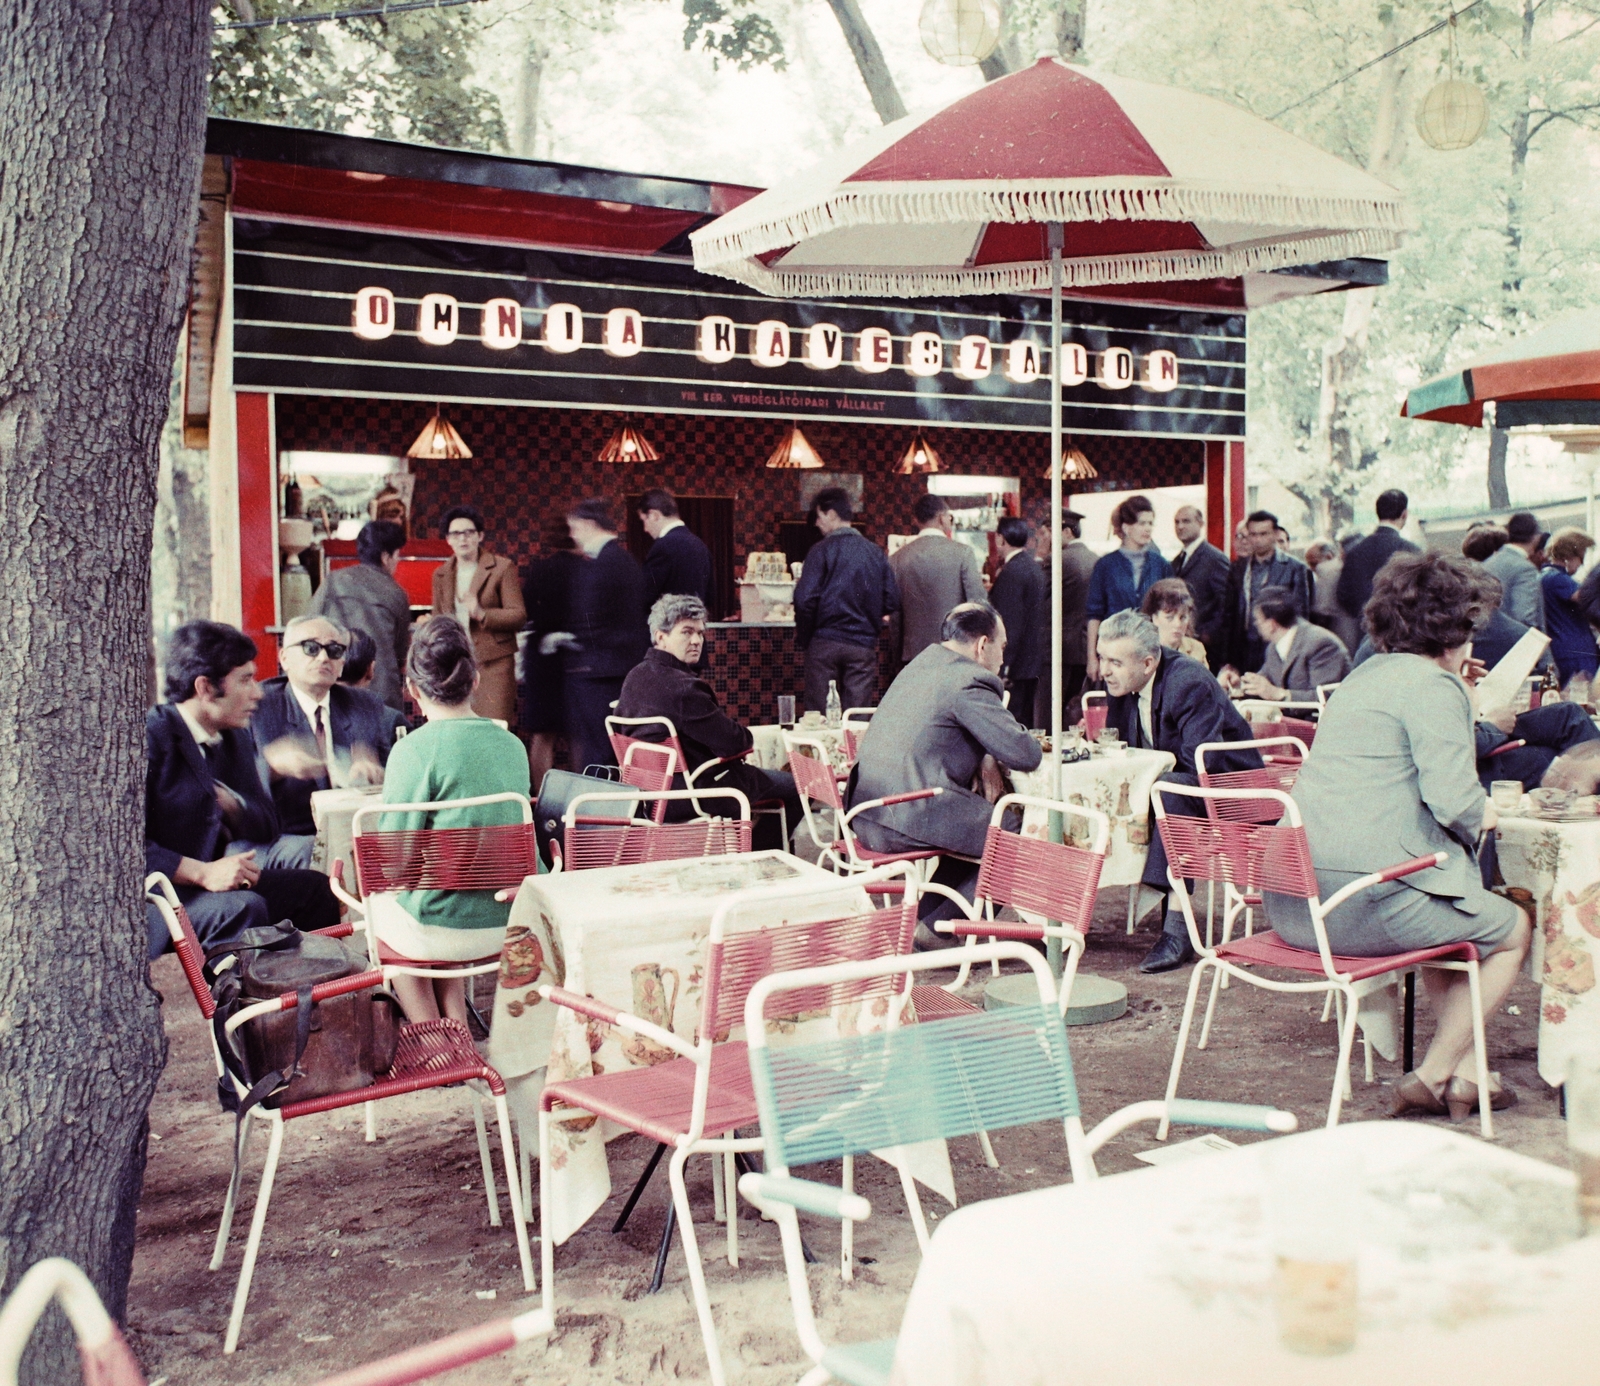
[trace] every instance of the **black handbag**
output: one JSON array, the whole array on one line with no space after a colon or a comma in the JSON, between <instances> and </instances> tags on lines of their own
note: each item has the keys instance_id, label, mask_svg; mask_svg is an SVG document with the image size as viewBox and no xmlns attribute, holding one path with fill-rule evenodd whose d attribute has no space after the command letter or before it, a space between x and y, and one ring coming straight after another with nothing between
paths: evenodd
<instances>
[{"instance_id":1,"label":"black handbag","mask_svg":"<svg viewBox=\"0 0 1600 1386\"><path fill-rule=\"evenodd\" d=\"M547 772L542 781L534 812L536 838L541 857L547 864L553 863L551 843L564 851L564 821L568 807L580 795L622 787L618 778L619 772L615 766L588 766L583 773L553 769ZM596 811L620 817L632 815L621 811L625 806L620 804L594 806Z\"/></svg>"}]
</instances>

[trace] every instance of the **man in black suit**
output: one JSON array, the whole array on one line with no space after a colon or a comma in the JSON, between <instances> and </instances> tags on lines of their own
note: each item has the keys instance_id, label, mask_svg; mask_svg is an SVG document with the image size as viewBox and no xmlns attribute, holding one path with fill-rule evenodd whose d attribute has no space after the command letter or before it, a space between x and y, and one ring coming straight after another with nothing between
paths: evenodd
<instances>
[{"instance_id":1,"label":"man in black suit","mask_svg":"<svg viewBox=\"0 0 1600 1386\"><path fill-rule=\"evenodd\" d=\"M664 489L651 489L644 494L639 512L644 529L653 541L643 563L647 599L651 605L665 594L695 595L710 611L713 599L712 559L708 546L687 527L681 518L674 496Z\"/></svg>"},{"instance_id":2,"label":"man in black suit","mask_svg":"<svg viewBox=\"0 0 1600 1386\"><path fill-rule=\"evenodd\" d=\"M1402 537L1401 532L1407 520L1408 498L1400 489L1390 489L1382 493L1376 500L1377 526L1373 533L1355 544L1346 553L1336 592L1337 601L1344 611L1359 622L1377 574L1396 552L1418 552L1417 546Z\"/></svg>"},{"instance_id":3,"label":"man in black suit","mask_svg":"<svg viewBox=\"0 0 1600 1386\"><path fill-rule=\"evenodd\" d=\"M1206 648L1212 669L1220 667L1224 656L1223 633L1230 565L1225 552L1206 541L1204 514L1198 507L1187 505L1179 509L1174 518L1175 534L1182 548L1172 562L1173 575L1184 580L1195 600L1194 634Z\"/></svg>"},{"instance_id":4,"label":"man in black suit","mask_svg":"<svg viewBox=\"0 0 1600 1386\"><path fill-rule=\"evenodd\" d=\"M641 660L647 647L646 616L648 609L644 575L636 561L617 540L617 525L604 498L580 501L566 514L570 535L586 559L574 571L570 608L572 631L547 634L540 643L541 654L565 648L565 688L567 732L574 768L616 764L604 723L629 671Z\"/></svg>"},{"instance_id":5,"label":"man in black suit","mask_svg":"<svg viewBox=\"0 0 1600 1386\"><path fill-rule=\"evenodd\" d=\"M988 600L1000 616L1009 635L1006 651L1006 678L1010 694L1008 707L1025 728L1040 725L1035 717L1037 687L1044 667L1048 638L1050 602L1044 572L1030 551L1033 527L1021 517L1005 517L997 527L1002 565L992 584ZM1039 620L1042 607L1045 620ZM1041 642L1041 629L1047 638Z\"/></svg>"},{"instance_id":6,"label":"man in black suit","mask_svg":"<svg viewBox=\"0 0 1600 1386\"><path fill-rule=\"evenodd\" d=\"M269 770L269 784L282 833L315 837L310 798L314 791L339 786L380 784L393 737L385 706L374 694L340 682L349 636L323 616L306 616L293 619L283 631L280 659L285 673L261 683L262 697L251 719L251 731Z\"/></svg>"},{"instance_id":7,"label":"man in black suit","mask_svg":"<svg viewBox=\"0 0 1600 1386\"><path fill-rule=\"evenodd\" d=\"M1287 589L1298 616L1309 619L1312 609L1312 577L1309 567L1299 559L1278 549L1278 521L1272 513L1260 509L1247 516L1244 528L1244 552L1231 566L1225 599L1222 640L1224 661L1218 676L1227 687L1236 684L1243 673L1259 671L1265 658L1265 645L1254 623L1254 607L1264 587L1281 587ZM1215 663L1217 653L1208 650Z\"/></svg>"},{"instance_id":8,"label":"man in black suit","mask_svg":"<svg viewBox=\"0 0 1600 1386\"><path fill-rule=\"evenodd\" d=\"M1127 745L1171 752L1177 766L1161 782L1197 786L1196 748L1210 742L1252 742L1252 731L1219 683L1202 664L1160 644L1158 631L1149 618L1131 610L1113 614L1100 627L1097 650L1107 691L1107 726L1116 728ZM1181 911L1167 909L1161 938L1141 963L1141 972L1164 972L1192 961L1194 956ZM1167 895L1170 890L1164 846L1153 824L1142 883ZM1254 769L1262 764L1256 751L1243 748L1208 766L1208 771ZM1163 801L1167 812L1202 816L1201 802L1173 796Z\"/></svg>"},{"instance_id":9,"label":"man in black suit","mask_svg":"<svg viewBox=\"0 0 1600 1386\"><path fill-rule=\"evenodd\" d=\"M625 718L666 717L672 721L691 773L713 759L728 758L726 764L708 769L696 782L696 788L724 788L742 791L751 803L782 801L788 826L795 827L803 816L791 774L765 771L742 759L754 745L750 731L729 717L699 670L708 610L697 597L669 593L654 603L648 617L653 646L625 677L615 715ZM752 840L757 848L789 848L782 840L777 817L766 815L756 821ZM708 797L703 811L719 816L735 817L734 800ZM668 819L692 816L692 807L687 803L671 806L681 811ZM659 729L638 728L641 739L657 740ZM681 772L673 787L683 789Z\"/></svg>"},{"instance_id":10,"label":"man in black suit","mask_svg":"<svg viewBox=\"0 0 1600 1386\"><path fill-rule=\"evenodd\" d=\"M171 637L165 668L166 703L147 713L146 872L163 872L176 888L206 952L248 930L286 918L305 931L338 923L339 909L325 876L311 870L263 866L257 855L269 853L279 840L277 814L259 776L249 721L261 695L255 680L255 644L232 626L200 620L180 627ZM157 910L147 908L150 957L159 956L170 940ZM243 843L262 846L236 851Z\"/></svg>"}]
</instances>

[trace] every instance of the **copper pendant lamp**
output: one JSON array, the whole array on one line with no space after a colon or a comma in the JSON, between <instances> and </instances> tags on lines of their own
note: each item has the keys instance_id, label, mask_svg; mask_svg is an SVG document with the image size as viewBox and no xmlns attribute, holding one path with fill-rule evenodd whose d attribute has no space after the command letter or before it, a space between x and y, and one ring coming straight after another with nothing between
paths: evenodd
<instances>
[{"instance_id":1,"label":"copper pendant lamp","mask_svg":"<svg viewBox=\"0 0 1600 1386\"><path fill-rule=\"evenodd\" d=\"M942 460L932 444L925 439L922 430L918 427L897 469L899 475L934 474L943 471Z\"/></svg>"},{"instance_id":2,"label":"copper pendant lamp","mask_svg":"<svg viewBox=\"0 0 1600 1386\"><path fill-rule=\"evenodd\" d=\"M775 449L765 463L766 468L783 469L820 469L824 467L823 460L796 424L791 424L785 431Z\"/></svg>"},{"instance_id":3,"label":"copper pendant lamp","mask_svg":"<svg viewBox=\"0 0 1600 1386\"><path fill-rule=\"evenodd\" d=\"M598 454L597 460L604 463L628 464L639 462L653 462L659 460L659 454L640 432L630 425L623 425L616 430Z\"/></svg>"},{"instance_id":4,"label":"copper pendant lamp","mask_svg":"<svg viewBox=\"0 0 1600 1386\"><path fill-rule=\"evenodd\" d=\"M411 458L441 460L456 460L471 459L473 454L454 427L440 415L440 406L436 405L435 413L409 448L406 455Z\"/></svg>"},{"instance_id":5,"label":"copper pendant lamp","mask_svg":"<svg viewBox=\"0 0 1600 1386\"><path fill-rule=\"evenodd\" d=\"M1075 445L1069 443L1063 447L1061 465L1063 482L1083 481L1098 477L1098 472L1081 449ZM1048 464L1042 476L1047 480L1051 479L1051 469Z\"/></svg>"}]
</instances>

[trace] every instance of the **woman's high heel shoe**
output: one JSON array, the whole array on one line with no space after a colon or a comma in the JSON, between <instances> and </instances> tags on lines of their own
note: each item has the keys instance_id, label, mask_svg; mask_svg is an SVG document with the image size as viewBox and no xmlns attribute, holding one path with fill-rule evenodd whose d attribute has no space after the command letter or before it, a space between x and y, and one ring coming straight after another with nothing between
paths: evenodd
<instances>
[{"instance_id":1,"label":"woman's high heel shoe","mask_svg":"<svg viewBox=\"0 0 1600 1386\"><path fill-rule=\"evenodd\" d=\"M1406 1074L1396 1083L1393 1093L1393 1103L1391 1115L1397 1117L1412 1115L1444 1115L1449 1109L1445 1101L1438 1095L1413 1071Z\"/></svg>"},{"instance_id":2,"label":"woman's high heel shoe","mask_svg":"<svg viewBox=\"0 0 1600 1386\"><path fill-rule=\"evenodd\" d=\"M1445 1095L1450 1116L1453 1121L1462 1121L1479 1110L1479 1091L1476 1082L1454 1075L1448 1084ZM1490 1111L1503 1111L1517 1104L1518 1094L1502 1084L1499 1088L1493 1089L1490 1095ZM1499 1075L1491 1072L1491 1080L1499 1081Z\"/></svg>"}]
</instances>

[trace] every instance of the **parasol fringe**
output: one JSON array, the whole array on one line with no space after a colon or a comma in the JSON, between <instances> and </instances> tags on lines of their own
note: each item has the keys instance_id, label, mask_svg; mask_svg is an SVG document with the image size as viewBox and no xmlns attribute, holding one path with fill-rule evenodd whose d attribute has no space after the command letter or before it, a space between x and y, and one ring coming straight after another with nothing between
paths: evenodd
<instances>
[{"instance_id":1,"label":"parasol fringe","mask_svg":"<svg viewBox=\"0 0 1600 1386\"><path fill-rule=\"evenodd\" d=\"M1312 193L1243 191L1178 184L1169 180L1103 179L1090 186L1063 188L1056 184L984 186L966 182L837 186L821 201L766 217L748 226L717 230L724 223L739 220L737 212L691 235L697 269L713 272L727 263L802 243L833 230L862 226L1133 221L1215 222L1279 227L1406 230L1413 228L1399 193L1391 198L1330 196Z\"/></svg>"},{"instance_id":2,"label":"parasol fringe","mask_svg":"<svg viewBox=\"0 0 1600 1386\"><path fill-rule=\"evenodd\" d=\"M873 296L915 298L967 294L1016 293L1048 290L1052 266L1046 261L964 268L860 267L769 269L753 258L703 266L703 270L743 283L768 295L783 297ZM1397 232L1365 229L1221 251L1179 251L1063 260L1063 283L1066 288L1219 278L1394 250L1402 239Z\"/></svg>"}]
</instances>

